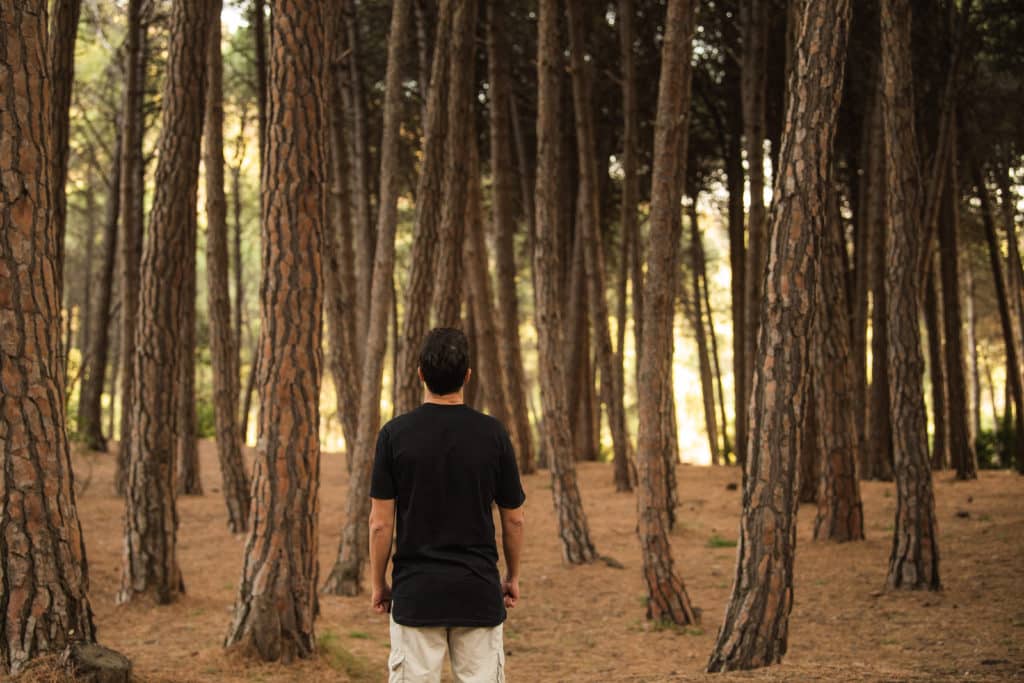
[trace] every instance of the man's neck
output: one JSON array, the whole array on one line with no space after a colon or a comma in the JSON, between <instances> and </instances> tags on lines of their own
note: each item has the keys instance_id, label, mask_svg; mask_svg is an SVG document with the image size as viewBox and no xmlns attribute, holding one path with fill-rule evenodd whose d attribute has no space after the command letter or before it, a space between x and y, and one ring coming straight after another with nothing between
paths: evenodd
<instances>
[{"instance_id":1,"label":"man's neck","mask_svg":"<svg viewBox=\"0 0 1024 683\"><path fill-rule=\"evenodd\" d=\"M433 394L429 390L425 390L423 402L426 403L445 405L459 405L464 404L464 395L462 390L454 393L442 395Z\"/></svg>"}]
</instances>

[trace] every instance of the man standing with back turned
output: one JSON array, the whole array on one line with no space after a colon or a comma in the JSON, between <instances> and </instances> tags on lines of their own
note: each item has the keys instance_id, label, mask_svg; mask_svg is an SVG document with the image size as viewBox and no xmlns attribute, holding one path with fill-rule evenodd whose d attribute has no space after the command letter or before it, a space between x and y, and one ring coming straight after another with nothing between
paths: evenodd
<instances>
[{"instance_id":1,"label":"man standing with back turned","mask_svg":"<svg viewBox=\"0 0 1024 683\"><path fill-rule=\"evenodd\" d=\"M519 560L523 540L525 495L520 482L515 455L506 430L499 421L467 407L463 400L463 386L470 378L468 341L461 331L439 327L429 333L421 348L418 373L425 386L423 405L388 422L379 433L371 481L370 552L373 587L372 608L379 613L391 612L390 632L389 681L439 681L445 655L448 651L455 680L463 683L505 681L502 629L507 607L514 607L519 597ZM500 578L492 510L494 502L499 507L507 572L504 581ZM397 510L397 539L391 590L385 578Z\"/></svg>"}]
</instances>

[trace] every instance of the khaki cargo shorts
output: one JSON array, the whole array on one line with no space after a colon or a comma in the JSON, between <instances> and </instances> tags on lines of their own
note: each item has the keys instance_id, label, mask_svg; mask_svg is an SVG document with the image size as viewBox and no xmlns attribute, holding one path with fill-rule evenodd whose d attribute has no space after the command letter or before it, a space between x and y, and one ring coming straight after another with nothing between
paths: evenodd
<instances>
[{"instance_id":1,"label":"khaki cargo shorts","mask_svg":"<svg viewBox=\"0 0 1024 683\"><path fill-rule=\"evenodd\" d=\"M483 627L413 627L397 624L392 617L390 621L391 650L388 661L389 683L434 683L440 681L445 654L449 653L454 680L458 683L504 683L505 656L503 646L503 626Z\"/></svg>"}]
</instances>

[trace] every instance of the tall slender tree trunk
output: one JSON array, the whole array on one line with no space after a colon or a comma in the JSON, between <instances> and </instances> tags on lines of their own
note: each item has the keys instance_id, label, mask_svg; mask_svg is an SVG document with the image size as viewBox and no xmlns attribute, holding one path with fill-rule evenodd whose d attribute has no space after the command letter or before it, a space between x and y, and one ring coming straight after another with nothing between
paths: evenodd
<instances>
[{"instance_id":1,"label":"tall slender tree trunk","mask_svg":"<svg viewBox=\"0 0 1024 683\"><path fill-rule=\"evenodd\" d=\"M317 614L319 477L320 469L319 410L323 284L321 262L327 170L327 122L324 91L326 34L331 9L313 0L277 0L272 7L268 93L267 165L262 175L261 190L265 197L262 215L263 256L262 260L260 348L264 349L259 382L260 402L259 435L252 489L251 527L246 544L240 584L226 646L237 646L249 657L272 661L311 657L317 648L313 622Z\"/></svg>"},{"instance_id":2,"label":"tall slender tree trunk","mask_svg":"<svg viewBox=\"0 0 1024 683\"><path fill-rule=\"evenodd\" d=\"M945 359L943 353L941 314L939 310L935 271L934 267L928 274L924 295L924 315L928 341L928 362L930 378L932 401L933 438L931 456L932 469L939 470L946 468L949 462L948 424L949 408L946 399L946 386Z\"/></svg>"},{"instance_id":3,"label":"tall slender tree trunk","mask_svg":"<svg viewBox=\"0 0 1024 683\"><path fill-rule=\"evenodd\" d=\"M534 470L535 462L526 397L527 387L519 333L520 322L516 278L514 197L516 192L516 172L513 159L508 49L501 27L501 4L492 0L487 5L488 16L487 29L491 174L493 179L493 209L497 274L497 297L500 332L499 343L500 360L505 372L510 414L509 421L519 459L520 472L527 474Z\"/></svg>"},{"instance_id":4,"label":"tall slender tree trunk","mask_svg":"<svg viewBox=\"0 0 1024 683\"><path fill-rule=\"evenodd\" d=\"M153 205L140 268L139 316L134 342L134 393L131 418L132 430L125 518L125 547L119 603L146 597L160 604L172 602L185 589L176 556L175 459L179 393L174 388L181 378L182 347L185 341L182 329L182 312L193 289L189 284L188 261L195 258L196 200L205 86L206 32L211 19L210 4L204 0L178 0L172 5L167 74L164 87L162 121Z\"/></svg>"},{"instance_id":5,"label":"tall slender tree trunk","mask_svg":"<svg viewBox=\"0 0 1024 683\"><path fill-rule=\"evenodd\" d=\"M242 456L240 434L237 421L239 385L238 355L232 323L229 281L227 206L224 187L223 125L224 121L223 65L221 51L220 0L212 0L213 13L207 45L207 93L205 105L204 142L204 161L206 188L207 241L206 249L207 290L210 325L210 340L214 395L214 404L217 448L222 480L222 489L227 510L228 528L235 533L247 531L250 501L248 476Z\"/></svg>"},{"instance_id":6,"label":"tall slender tree trunk","mask_svg":"<svg viewBox=\"0 0 1024 683\"><path fill-rule=\"evenodd\" d=\"M410 30L411 0L398 0L393 4L388 45L388 58L385 85L383 137L381 145L380 194L377 229L366 348L360 385L357 422L358 432L351 446L353 453L349 495L346 502L346 520L336 562L323 588L323 592L353 596L361 591L360 575L368 544L366 519L369 507L369 482L372 469L372 452L380 421L380 396L387 341L387 325L392 306L395 235L398 219L397 202L399 193L398 176L402 94L401 86L403 49Z\"/></svg>"},{"instance_id":7,"label":"tall slender tree trunk","mask_svg":"<svg viewBox=\"0 0 1024 683\"><path fill-rule=\"evenodd\" d=\"M711 363L706 332L704 325L700 262L704 256L701 246L701 237L696 206L696 195L689 206L691 274L692 290L690 303L698 350L702 400L704 408L705 423L712 465L719 465L721 458L719 450L714 388Z\"/></svg>"},{"instance_id":8,"label":"tall slender tree trunk","mask_svg":"<svg viewBox=\"0 0 1024 683\"><path fill-rule=\"evenodd\" d=\"M841 223L833 222L825 232L819 279L818 325L812 357L813 387L817 441L815 445L820 457L819 477L813 482L817 489L817 511L814 527L814 539L842 542L864 539L863 509L858 476L859 450L862 446L857 430L857 415L861 408L857 401L857 383L854 378L856 365L851 354L846 293L842 279L841 257L844 246Z\"/></svg>"},{"instance_id":9,"label":"tall slender tree trunk","mask_svg":"<svg viewBox=\"0 0 1024 683\"><path fill-rule=\"evenodd\" d=\"M614 481L617 491L626 492L632 489L629 473L628 445L622 389L617 382L621 373L615 371L617 360L612 346L606 292L605 261L603 243L600 234L600 213L599 186L592 107L583 32L583 10L579 0L568 0L567 7L571 49L572 83L577 145L577 153L580 170L580 214L584 241L584 260L588 286L588 300L591 324L596 344L596 362L600 372L601 400L606 407L613 444Z\"/></svg>"},{"instance_id":10,"label":"tall slender tree trunk","mask_svg":"<svg viewBox=\"0 0 1024 683\"><path fill-rule=\"evenodd\" d=\"M0 79L0 139L19 152L0 154L0 269L4 274L4 295L0 297L0 316L4 321L3 343L0 349L0 426L2 459L0 533L0 624L0 672L18 675L34 657L60 653L71 640L95 641L95 628L88 596L88 573L67 438L61 340L60 243L63 237L53 206L52 140L48 123L52 105L46 42L47 2L18 0L0 7L0 71L19 76Z\"/></svg>"},{"instance_id":11,"label":"tall slender tree trunk","mask_svg":"<svg viewBox=\"0 0 1024 683\"><path fill-rule=\"evenodd\" d=\"M996 294L996 298L1005 349L1007 384L1010 390L1015 407L1014 416L1015 437L1012 443L1014 459L1019 469L1024 470L1024 421L1024 384L1021 379L1020 359L1017 353L1017 345L1005 279L1002 268L1002 257L999 247L991 200L980 168L975 161L972 165L973 180L982 208L982 218ZM994 387L989 367L989 383L992 393L993 417L995 425L998 429L999 421L995 411ZM1005 408L1009 413L1009 405Z\"/></svg>"},{"instance_id":12,"label":"tall slender tree trunk","mask_svg":"<svg viewBox=\"0 0 1024 683\"><path fill-rule=\"evenodd\" d=\"M745 270L744 343L744 379L746 386L750 386L761 314L768 227L764 202L764 158L763 147L766 131L767 49L769 25L769 6L767 0L751 0L741 4L742 56L742 108L744 137L749 184L748 235ZM744 441L737 445L741 463L745 462L748 447Z\"/></svg>"},{"instance_id":13,"label":"tall slender tree trunk","mask_svg":"<svg viewBox=\"0 0 1024 683\"><path fill-rule=\"evenodd\" d=\"M577 480L570 442L569 407L566 403L562 312L560 299L562 290L558 283L561 257L556 245L560 228L558 197L555 193L555 180L558 169L557 142L559 126L560 82L562 61L558 25L558 0L540 0L538 10L538 39L537 68L538 88L536 210L536 237L534 247L534 266L537 302L536 319L542 403L543 407L542 428L545 449L548 453L552 479L552 493L563 559L570 564L588 563L597 559L597 552L591 540Z\"/></svg>"},{"instance_id":14,"label":"tall slender tree trunk","mask_svg":"<svg viewBox=\"0 0 1024 683\"><path fill-rule=\"evenodd\" d=\"M441 326L458 326L462 301L461 290L463 277L462 246L465 239L465 224L470 156L469 145L476 142L471 138L474 94L475 35L477 2L457 2L452 14L451 53L448 63L447 124L448 134L445 141L445 151L441 221L438 233L436 287L434 294L434 309L437 324Z\"/></svg>"},{"instance_id":15,"label":"tall slender tree trunk","mask_svg":"<svg viewBox=\"0 0 1024 683\"><path fill-rule=\"evenodd\" d=\"M668 534L670 523L666 502L671 496L664 489L670 482L662 453L667 448L671 451L675 423L663 411L667 402L664 397L673 391L671 367L676 278L679 260L681 179L685 177L692 71L690 62L692 40L696 25L697 3L690 0L670 0L666 15L655 132L651 203L650 240L644 318L646 325L640 357L639 427L637 451L638 477L637 491L638 531L643 557L643 574L647 589L647 618L687 625L698 622L699 616L674 568Z\"/></svg>"},{"instance_id":16,"label":"tall slender tree trunk","mask_svg":"<svg viewBox=\"0 0 1024 683\"><path fill-rule=\"evenodd\" d=\"M107 201L104 232L104 249L97 303L97 316L93 331L90 335L90 344L83 371L79 401L78 432L90 450L106 451L107 444L102 427L102 397L105 381L110 342L111 304L113 296L114 272L118 242L118 219L120 206L121 140L119 135L116 143Z\"/></svg>"},{"instance_id":17,"label":"tall slender tree trunk","mask_svg":"<svg viewBox=\"0 0 1024 683\"><path fill-rule=\"evenodd\" d=\"M942 278L942 294L948 407L950 464L955 469L957 480L971 480L977 478L977 458L969 424L972 412L969 401L963 337L964 320L961 310L961 284L959 264L960 252L959 227L960 191L955 139L951 139L947 169L947 190L944 194L939 221L939 247Z\"/></svg>"},{"instance_id":18,"label":"tall slender tree trunk","mask_svg":"<svg viewBox=\"0 0 1024 683\"><path fill-rule=\"evenodd\" d=\"M115 475L115 489L119 495L125 495L127 490L132 434L132 413L135 402L134 363L134 342L138 317L140 274L143 235L144 163L143 156L145 75L146 71L146 26L142 16L144 0L127 0L127 29L125 41L125 84L122 120L122 147L120 187L120 273L121 313L120 346L122 375L120 436Z\"/></svg>"},{"instance_id":19,"label":"tall slender tree trunk","mask_svg":"<svg viewBox=\"0 0 1024 683\"><path fill-rule=\"evenodd\" d=\"M966 319L965 333L966 337L966 357L968 385L969 426L970 432L968 437L971 444L976 444L981 431L980 394L980 376L978 364L978 342L977 323L976 290L970 250L965 250L961 264L965 283L963 297Z\"/></svg>"},{"instance_id":20,"label":"tall slender tree trunk","mask_svg":"<svg viewBox=\"0 0 1024 683\"><path fill-rule=\"evenodd\" d=\"M735 580L731 597L708 668L709 672L754 668L780 662L787 649L789 616L792 606L800 436L809 397L810 369L815 345L814 310L821 297L819 277L824 253L824 236L835 218L829 204L832 157L850 18L850 2L842 0L834 3L800 3L792 67L787 76L787 102L773 210L762 325L758 331L758 360L753 377L749 413L749 443Z\"/></svg>"},{"instance_id":21,"label":"tall slender tree trunk","mask_svg":"<svg viewBox=\"0 0 1024 683\"><path fill-rule=\"evenodd\" d=\"M247 109L243 108L239 128L239 134L235 144L235 164L231 167L232 199L233 242L232 256L233 260L232 274L234 278L235 300L232 310L233 318L233 341L236 394L236 410L238 399L240 379L243 320L243 314L246 300L244 282L242 243L243 224L242 219L242 197L241 180L242 164L245 157L246 137ZM236 415L235 424L239 424Z\"/></svg>"},{"instance_id":22,"label":"tall slender tree trunk","mask_svg":"<svg viewBox=\"0 0 1024 683\"><path fill-rule=\"evenodd\" d=\"M192 213L192 223L185 236L188 240L182 297L179 307L179 340L178 381L174 386L177 415L175 422L175 429L177 473L177 494L182 495L202 495L203 491L201 482L196 421L195 394L196 305L197 287L196 251L197 241L195 214Z\"/></svg>"},{"instance_id":23,"label":"tall slender tree trunk","mask_svg":"<svg viewBox=\"0 0 1024 683\"><path fill-rule=\"evenodd\" d=\"M733 338L732 353L735 448L736 464L742 466L742 448L746 442L747 410L749 387L745 370L746 326L746 254L744 220L744 175L742 163L742 145L743 123L741 112L739 87L729 87L729 106L725 112L730 133L725 154L725 166L728 195L727 215L728 219L731 309ZM726 81L731 84L740 82L739 67L735 58L726 62ZM735 25L727 25L727 35L733 36L732 45L737 43Z\"/></svg>"},{"instance_id":24,"label":"tall slender tree trunk","mask_svg":"<svg viewBox=\"0 0 1024 683\"><path fill-rule=\"evenodd\" d=\"M253 14L254 51L256 79L257 109L257 115L260 169L261 176L266 163L266 152L268 119L267 114L268 110L267 75L268 70L267 61L267 33L265 16L266 0L253 0L252 10ZM262 210L262 195L260 206Z\"/></svg>"},{"instance_id":25,"label":"tall slender tree trunk","mask_svg":"<svg viewBox=\"0 0 1024 683\"><path fill-rule=\"evenodd\" d=\"M441 194L446 149L449 52L452 21L453 0L440 0L426 122L424 126L423 162L417 186L412 250L398 353L398 365L396 370L395 415L414 409L422 400L422 388L417 375L418 355L421 343L430 326L430 309L433 297L436 274L436 247L441 216Z\"/></svg>"},{"instance_id":26,"label":"tall slender tree trunk","mask_svg":"<svg viewBox=\"0 0 1024 683\"><path fill-rule=\"evenodd\" d=\"M727 419L725 405L725 395L719 358L717 336L715 328L713 310L711 305L706 268L706 259L702 244L698 240L698 265L704 308L707 313L708 331L711 344L711 357L713 361L720 415L723 446L721 464L727 464L728 456L732 449L727 427Z\"/></svg>"},{"instance_id":27,"label":"tall slender tree trunk","mask_svg":"<svg viewBox=\"0 0 1024 683\"><path fill-rule=\"evenodd\" d=\"M887 193L890 211L891 229L886 242L886 278L888 329L887 342L897 507L887 583L891 589L941 588L934 501L929 461L922 379L923 369L919 332L920 283L917 266L921 259L922 190L916 144L910 35L911 11L909 0L881 0L883 108L886 146Z\"/></svg>"}]
</instances>

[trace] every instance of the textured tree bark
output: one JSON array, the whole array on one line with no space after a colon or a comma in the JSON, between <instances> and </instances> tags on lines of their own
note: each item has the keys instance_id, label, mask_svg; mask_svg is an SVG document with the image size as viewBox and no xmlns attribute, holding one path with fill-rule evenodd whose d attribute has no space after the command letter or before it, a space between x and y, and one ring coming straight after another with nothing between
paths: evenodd
<instances>
[{"instance_id":1,"label":"textured tree bark","mask_svg":"<svg viewBox=\"0 0 1024 683\"><path fill-rule=\"evenodd\" d=\"M232 323L229 281L227 206L224 187L223 124L223 66L221 48L220 0L212 0L213 12L207 41L207 87L204 130L204 157L207 229L206 258L211 353L217 449L222 479L222 489L227 510L228 528L235 533L247 531L250 500L248 476L242 456L240 435L237 422L239 384L238 355Z\"/></svg>"},{"instance_id":2,"label":"textured tree bark","mask_svg":"<svg viewBox=\"0 0 1024 683\"><path fill-rule=\"evenodd\" d=\"M814 345L814 311L818 308L823 238L835 218L829 204L832 157L850 18L850 2L843 0L833 3L800 3L798 29L794 36L794 59L787 80L787 106L781 143L779 172L776 176L763 315L757 347L760 358L753 376L749 414L749 442L736 573L731 599L707 670L712 671L747 669L778 663L787 650L789 616L792 606L800 431L805 418Z\"/></svg>"},{"instance_id":3,"label":"textured tree bark","mask_svg":"<svg viewBox=\"0 0 1024 683\"><path fill-rule=\"evenodd\" d=\"M78 420L78 432L90 450L105 451L107 446L102 427L102 397L110 348L110 336L109 331L112 314L111 308L118 237L118 217L120 205L121 136L117 137L107 200L103 243L104 249L97 304L97 316L90 338L90 343L82 373Z\"/></svg>"},{"instance_id":4,"label":"textured tree bark","mask_svg":"<svg viewBox=\"0 0 1024 683\"><path fill-rule=\"evenodd\" d=\"M442 208L438 233L436 278L438 286L435 290L433 306L437 325L457 327L460 320L463 281L462 247L465 237L465 224L467 197L467 186L470 181L469 166L469 132L473 130L472 122L474 93L475 35L477 2L457 2L453 11L448 63L447 128L448 133L445 142Z\"/></svg>"},{"instance_id":5,"label":"textured tree bark","mask_svg":"<svg viewBox=\"0 0 1024 683\"><path fill-rule=\"evenodd\" d=\"M968 397L963 336L964 323L961 308L961 282L959 270L959 218L960 200L955 139L951 140L949 146L946 181L948 190L944 193L939 221L939 248L942 278L942 295L948 404L950 465L955 468L957 480L968 480L977 479L977 458L969 424L970 417L972 413Z\"/></svg>"},{"instance_id":6,"label":"textured tree bark","mask_svg":"<svg viewBox=\"0 0 1024 683\"><path fill-rule=\"evenodd\" d=\"M697 3L690 0L672 0L667 7L655 130L650 227L650 246L643 313L645 326L640 357L639 384L643 389L638 395L639 425L637 448L638 482L637 487L638 531L643 557L643 573L648 593L647 618L682 624L696 623L700 618L674 569L669 540L670 510L667 505L672 495L664 489L675 484L666 469L665 450L673 451L672 438L676 423L664 410L674 405L665 397L673 391L671 366L676 279L679 264L681 179L685 177L692 70L690 63L692 40L696 24Z\"/></svg>"},{"instance_id":7,"label":"textured tree bark","mask_svg":"<svg viewBox=\"0 0 1024 683\"><path fill-rule=\"evenodd\" d=\"M143 19L143 0L128 0L125 45L125 85L122 121L122 147L120 187L120 268L121 316L120 343L122 375L120 435L115 475L115 489L119 495L125 495L127 490L132 431L132 410L135 402L134 369L134 341L137 324L143 231L144 167L142 148L145 121L143 113L146 65L146 26Z\"/></svg>"},{"instance_id":8,"label":"textured tree bark","mask_svg":"<svg viewBox=\"0 0 1024 683\"><path fill-rule=\"evenodd\" d=\"M617 360L612 345L608 316L604 248L599 229L600 223L599 186L591 96L585 56L585 38L583 34L583 11L579 0L567 0L567 12L570 38L572 83L578 162L580 170L579 216L584 242L584 260L588 290L587 295L590 317L596 348L596 360L601 377L600 397L606 408L613 442L614 482L618 492L629 492L632 488L629 475L628 446L622 388L618 383L621 373L616 371Z\"/></svg>"},{"instance_id":9,"label":"textured tree bark","mask_svg":"<svg viewBox=\"0 0 1024 683\"><path fill-rule=\"evenodd\" d=\"M493 179L493 209L497 274L497 298L500 333L498 346L501 364L504 369L510 414L509 420L522 474L534 472L535 460L526 397L526 380L520 341L518 295L516 285L517 269L515 255L515 216L516 172L513 159L508 50L500 25L501 9L496 0L487 3L488 18L487 31L491 175Z\"/></svg>"},{"instance_id":10,"label":"textured tree bark","mask_svg":"<svg viewBox=\"0 0 1024 683\"><path fill-rule=\"evenodd\" d=\"M597 553L591 540L579 490L571 451L569 417L563 380L565 376L562 315L560 299L562 290L558 281L561 270L559 253L556 247L560 226L557 196L554 191L558 162L559 99L561 63L557 0L540 0L538 10L538 39L537 68L538 88L536 208L536 237L534 247L534 267L537 302L536 318L543 416L541 425L545 449L548 453L552 478L552 493L564 561L573 564L589 563L597 559Z\"/></svg>"},{"instance_id":11,"label":"textured tree bark","mask_svg":"<svg viewBox=\"0 0 1024 683\"><path fill-rule=\"evenodd\" d=\"M948 467L949 460L948 427L949 408L946 399L946 386L945 359L943 354L941 314L938 307L938 301L935 268L928 272L924 295L924 314L926 330L928 337L928 361L932 398L931 403L934 434L931 453L931 465L934 470L940 470Z\"/></svg>"},{"instance_id":12,"label":"textured tree bark","mask_svg":"<svg viewBox=\"0 0 1024 683\"><path fill-rule=\"evenodd\" d=\"M59 276L57 294L63 294L64 240L66 225L66 194L65 190L69 152L69 137L70 107L74 74L74 55L81 5L81 0L54 0L48 38L44 41L47 53L52 98L50 103L49 160L52 165L49 190L52 194L51 209L56 226L58 242L57 263Z\"/></svg>"},{"instance_id":13,"label":"textured tree bark","mask_svg":"<svg viewBox=\"0 0 1024 683\"><path fill-rule=\"evenodd\" d=\"M346 502L346 519L336 562L323 588L324 592L345 595L356 595L361 591L360 576L368 546L367 519L369 507L369 483L372 466L373 447L379 427L381 383L386 351L388 318L391 312L396 229L398 220L397 203L399 191L398 177L402 95L401 87L403 47L410 31L411 0L397 0L393 5L388 43L388 60L385 82L384 121L381 147L380 196L366 348L361 378L357 421L358 431L351 448L356 455L352 461L350 493Z\"/></svg>"},{"instance_id":14,"label":"textured tree bark","mask_svg":"<svg viewBox=\"0 0 1024 683\"><path fill-rule=\"evenodd\" d=\"M693 197L688 210L690 223L690 247L692 291L690 303L698 350L702 400L704 409L705 423L711 460L711 464L718 465L721 459L718 441L718 432L712 371L706 332L704 327L700 261L703 257L696 205L696 197Z\"/></svg>"},{"instance_id":15,"label":"textured tree bark","mask_svg":"<svg viewBox=\"0 0 1024 683\"><path fill-rule=\"evenodd\" d=\"M0 7L0 71L20 76L0 79L0 139L18 153L0 155L0 272L4 272L0 316L5 321L0 351L0 425L2 460L0 471L0 573L0 672L17 675L37 656L59 653L71 639L95 642L95 630L88 596L88 571L81 528L76 509L74 479L67 440L61 340L60 251L61 231L53 211L50 118L51 111L50 68L47 60L46 1L15 0Z\"/></svg>"},{"instance_id":16,"label":"textured tree bark","mask_svg":"<svg viewBox=\"0 0 1024 683\"><path fill-rule=\"evenodd\" d=\"M766 129L767 48L769 25L768 15L769 5L766 0L751 0L740 5L740 19L743 45L741 69L742 83L741 88L744 137L749 185L748 234L745 270L744 343L744 383L749 393L761 315L768 226L763 196L764 190L764 158L763 147ZM744 463L749 450L745 441L737 444L740 463ZM743 400L747 402L750 396L744 396Z\"/></svg>"},{"instance_id":17,"label":"textured tree bark","mask_svg":"<svg viewBox=\"0 0 1024 683\"><path fill-rule=\"evenodd\" d=\"M820 431L817 416L816 402L819 398L813 394L813 380L810 389L810 394L813 398L808 401L800 437L799 467L800 469L798 503L816 503L821 471L820 463L821 457L818 444Z\"/></svg>"},{"instance_id":18,"label":"textured tree bark","mask_svg":"<svg viewBox=\"0 0 1024 683\"><path fill-rule=\"evenodd\" d=\"M888 327L887 348L890 376L890 402L897 495L897 509L887 583L893 589L940 589L939 559L922 383L923 363L918 319L920 303L920 281L916 265L920 261L921 239L922 193L916 143L910 37L911 10L909 0L881 0L883 108L886 146L887 190L891 227L886 243L886 278Z\"/></svg>"},{"instance_id":19,"label":"textured tree bark","mask_svg":"<svg viewBox=\"0 0 1024 683\"><path fill-rule=\"evenodd\" d=\"M179 338L178 381L173 385L177 412L175 427L177 474L177 495L202 495L203 491L201 482L195 404L195 368L197 280L196 257L197 237L196 214L192 211L188 229L184 236L187 240L182 298L179 307Z\"/></svg>"},{"instance_id":20,"label":"textured tree bark","mask_svg":"<svg viewBox=\"0 0 1024 683\"><path fill-rule=\"evenodd\" d=\"M253 23L256 81L257 103L257 115L259 146L260 172L262 178L262 171L266 164L267 124L267 35L265 15L266 0L252 0Z\"/></svg>"},{"instance_id":21,"label":"textured tree bark","mask_svg":"<svg viewBox=\"0 0 1024 683\"><path fill-rule=\"evenodd\" d=\"M1017 434L1024 434L1024 387L1021 380L1020 362L1017 353L1017 345L1007 292L1006 281L1003 274L1001 253L999 248L990 196L980 169L976 163L972 163L972 173L977 195L981 203L983 223L995 288L1001 328L1003 333L1007 373L1007 383L1010 388L1014 405L1015 429ZM1017 438L1013 440L1014 458L1017 463L1024 463L1024 439ZM998 418L995 413L995 401L993 396L993 419L998 425ZM994 394L993 382L989 376L989 384Z\"/></svg>"},{"instance_id":22,"label":"textured tree bark","mask_svg":"<svg viewBox=\"0 0 1024 683\"><path fill-rule=\"evenodd\" d=\"M167 73L164 88L162 122L152 210L140 270L139 316L134 342L134 398L131 408L132 431L125 519L125 546L119 604L145 597L160 604L171 603L185 589L176 557L175 457L179 394L173 386L181 380L182 314L190 294L188 260L194 258L198 172L205 86L206 31L212 15L207 0L179 0L172 5Z\"/></svg>"},{"instance_id":23,"label":"textured tree bark","mask_svg":"<svg viewBox=\"0 0 1024 683\"><path fill-rule=\"evenodd\" d=\"M814 527L814 539L844 542L864 539L863 508L859 489L858 466L861 443L857 430L857 413L860 409L857 400L857 384L854 378L855 366L850 350L848 310L842 278L841 255L844 248L842 226L833 222L825 232L819 279L818 324L815 347L812 353L814 410L817 424L816 450L820 454L819 475L813 482L817 489L817 511Z\"/></svg>"},{"instance_id":24,"label":"textured tree bark","mask_svg":"<svg viewBox=\"0 0 1024 683\"><path fill-rule=\"evenodd\" d=\"M417 375L418 355L421 343L430 326L430 312L436 275L436 248L441 208L441 192L446 149L447 125L448 73L453 0L440 0L426 122L424 126L423 161L417 188L412 250L398 353L398 365L396 369L395 415L407 412L420 404L422 397L422 388Z\"/></svg>"},{"instance_id":25,"label":"textured tree bark","mask_svg":"<svg viewBox=\"0 0 1024 683\"><path fill-rule=\"evenodd\" d=\"M268 90L267 166L263 174L261 317L260 414L251 512L252 526L246 543L241 582L226 646L235 646L251 657L274 662L314 656L316 647L314 621L317 614L319 478L320 465L319 410L323 284L321 262L327 170L327 119L323 87L326 75L325 36L330 8L312 0L278 0L273 4Z\"/></svg>"}]
</instances>

